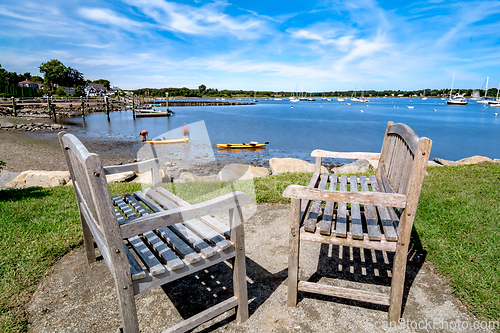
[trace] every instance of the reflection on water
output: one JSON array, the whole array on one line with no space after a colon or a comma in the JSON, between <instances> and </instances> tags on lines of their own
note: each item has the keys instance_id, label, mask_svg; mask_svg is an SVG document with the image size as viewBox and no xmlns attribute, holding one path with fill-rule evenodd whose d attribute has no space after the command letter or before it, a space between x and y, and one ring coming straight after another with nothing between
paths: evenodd
<instances>
[{"instance_id":1,"label":"reflection on water","mask_svg":"<svg viewBox=\"0 0 500 333\"><path fill-rule=\"evenodd\" d=\"M98 136L140 141L139 132L144 129L148 131L151 139L165 133L173 133L171 138L182 137L182 124L204 121L212 146L210 150L219 156L229 157L233 156L242 157L250 161L266 160L272 157L290 157L313 161L309 153L316 148L337 151L356 151L379 152L388 120L402 122L412 127L419 136L427 136L433 140L431 156L454 160L475 155L481 155L496 158L500 157L498 145L500 141L500 117L495 117L491 109L472 101L466 106L448 106L444 100L430 98L424 101L416 98L376 98L367 103L349 102L323 101L319 100L293 103L294 109L288 100L278 101L269 101L261 100L254 105L234 106L172 107L177 114L171 117L133 119L131 111L112 112L108 123L105 113L96 113L86 116L84 129L81 117L72 118L70 122L81 126L81 135ZM237 151L216 149L215 143L236 143L249 141L270 142L267 148Z\"/></svg>"}]
</instances>

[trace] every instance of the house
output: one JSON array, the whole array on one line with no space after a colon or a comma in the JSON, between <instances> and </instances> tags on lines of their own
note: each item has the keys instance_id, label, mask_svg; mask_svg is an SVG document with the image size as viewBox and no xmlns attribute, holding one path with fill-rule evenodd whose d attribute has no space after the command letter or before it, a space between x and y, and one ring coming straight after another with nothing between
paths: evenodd
<instances>
[{"instance_id":1,"label":"house","mask_svg":"<svg viewBox=\"0 0 500 333\"><path fill-rule=\"evenodd\" d=\"M17 84L21 87L29 87L37 89L39 89L39 84L36 83L28 80L25 80L20 82Z\"/></svg>"},{"instance_id":2,"label":"house","mask_svg":"<svg viewBox=\"0 0 500 333\"><path fill-rule=\"evenodd\" d=\"M107 90L105 86L101 84L97 83L87 83L85 87L84 86L84 91L87 97L98 96L104 96L107 94Z\"/></svg>"}]
</instances>

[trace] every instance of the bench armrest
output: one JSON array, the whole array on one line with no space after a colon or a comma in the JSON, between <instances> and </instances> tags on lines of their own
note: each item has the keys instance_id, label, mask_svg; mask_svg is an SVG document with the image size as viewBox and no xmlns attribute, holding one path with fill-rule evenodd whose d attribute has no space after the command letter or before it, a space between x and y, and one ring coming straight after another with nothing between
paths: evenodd
<instances>
[{"instance_id":1,"label":"bench armrest","mask_svg":"<svg viewBox=\"0 0 500 333\"><path fill-rule=\"evenodd\" d=\"M311 154L312 157L341 158L348 159L360 159L375 160L379 160L380 156L380 153L353 152L334 152L316 149Z\"/></svg>"},{"instance_id":2,"label":"bench armrest","mask_svg":"<svg viewBox=\"0 0 500 333\"><path fill-rule=\"evenodd\" d=\"M156 213L144 215L128 223L121 225L122 238L128 238L145 232L198 218L235 208L251 203L250 197L244 193L236 191L217 198L193 205L178 208Z\"/></svg>"},{"instance_id":3,"label":"bench armrest","mask_svg":"<svg viewBox=\"0 0 500 333\"><path fill-rule=\"evenodd\" d=\"M120 173L130 171L135 171L153 169L151 168L157 167L158 163L158 159L150 159L148 160L132 163L121 165L115 165L103 167L104 170L106 175Z\"/></svg>"},{"instance_id":4,"label":"bench armrest","mask_svg":"<svg viewBox=\"0 0 500 333\"><path fill-rule=\"evenodd\" d=\"M317 201L323 201L338 202L369 205L404 208L406 206L407 196L402 194L378 192L359 192L337 191L323 190L304 187L306 186L290 185L284 190L283 197L295 199L301 199Z\"/></svg>"}]
</instances>

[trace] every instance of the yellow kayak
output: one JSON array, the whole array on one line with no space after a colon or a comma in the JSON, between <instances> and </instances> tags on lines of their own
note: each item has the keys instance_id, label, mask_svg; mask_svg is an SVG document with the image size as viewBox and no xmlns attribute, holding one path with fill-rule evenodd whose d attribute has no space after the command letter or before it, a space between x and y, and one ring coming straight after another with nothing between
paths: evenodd
<instances>
[{"instance_id":1,"label":"yellow kayak","mask_svg":"<svg viewBox=\"0 0 500 333\"><path fill-rule=\"evenodd\" d=\"M232 149L236 149L255 148L261 148L267 146L265 145L270 143L269 142L263 143L253 142L249 142L251 143L231 144L232 143L224 144L216 144L217 148Z\"/></svg>"},{"instance_id":2,"label":"yellow kayak","mask_svg":"<svg viewBox=\"0 0 500 333\"><path fill-rule=\"evenodd\" d=\"M179 139L174 139L158 140L154 140L144 141L147 143L162 144L179 143L185 143L189 142L189 138L177 138Z\"/></svg>"}]
</instances>

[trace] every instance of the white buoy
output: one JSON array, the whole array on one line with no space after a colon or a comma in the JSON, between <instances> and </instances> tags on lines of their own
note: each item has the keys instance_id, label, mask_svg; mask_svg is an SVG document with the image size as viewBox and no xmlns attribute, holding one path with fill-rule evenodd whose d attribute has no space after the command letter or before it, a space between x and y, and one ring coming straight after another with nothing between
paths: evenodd
<instances>
[{"instance_id":1,"label":"white buoy","mask_svg":"<svg viewBox=\"0 0 500 333\"><path fill-rule=\"evenodd\" d=\"M496 116L499 114L497 113L493 114Z\"/></svg>"},{"instance_id":2,"label":"white buoy","mask_svg":"<svg viewBox=\"0 0 500 333\"><path fill-rule=\"evenodd\" d=\"M293 106L290 107L293 109Z\"/></svg>"},{"instance_id":3,"label":"white buoy","mask_svg":"<svg viewBox=\"0 0 500 333\"><path fill-rule=\"evenodd\" d=\"M363 113L363 110L360 110L361 113Z\"/></svg>"},{"instance_id":4,"label":"white buoy","mask_svg":"<svg viewBox=\"0 0 500 333\"><path fill-rule=\"evenodd\" d=\"M436 110L437 109L433 109L434 113Z\"/></svg>"}]
</instances>

